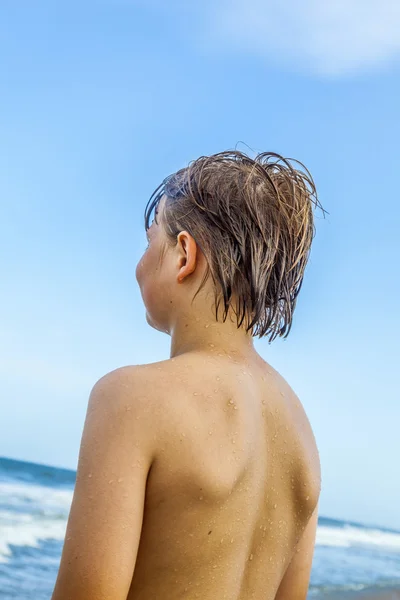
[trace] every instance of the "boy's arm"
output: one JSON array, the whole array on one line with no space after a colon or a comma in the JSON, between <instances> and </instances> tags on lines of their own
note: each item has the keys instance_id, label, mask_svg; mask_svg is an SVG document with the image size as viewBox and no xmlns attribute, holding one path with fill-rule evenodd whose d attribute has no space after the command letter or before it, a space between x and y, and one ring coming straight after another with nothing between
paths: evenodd
<instances>
[{"instance_id":1,"label":"boy's arm","mask_svg":"<svg viewBox=\"0 0 400 600\"><path fill-rule=\"evenodd\" d=\"M142 526L146 481L153 460L154 420L152 434L150 430L151 399L145 397L143 377L135 367L125 367L107 374L95 384L90 395L80 449L75 489L67 526L60 566L52 600L126 600L132 580Z\"/></svg>"},{"instance_id":2,"label":"boy's arm","mask_svg":"<svg viewBox=\"0 0 400 600\"><path fill-rule=\"evenodd\" d=\"M318 518L318 506L317 506L305 529L296 549L292 559L286 571L274 600L306 600L309 586L309 582L312 564Z\"/></svg>"}]
</instances>

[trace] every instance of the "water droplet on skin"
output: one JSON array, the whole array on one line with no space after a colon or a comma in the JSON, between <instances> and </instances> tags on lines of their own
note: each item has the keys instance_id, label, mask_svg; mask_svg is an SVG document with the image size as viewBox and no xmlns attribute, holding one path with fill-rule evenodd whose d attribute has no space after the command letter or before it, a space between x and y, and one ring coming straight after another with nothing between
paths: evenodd
<instances>
[{"instance_id":1,"label":"water droplet on skin","mask_svg":"<svg viewBox=\"0 0 400 600\"><path fill-rule=\"evenodd\" d=\"M91 472L89 475L88 473L88 477L91 478L92 476Z\"/></svg>"},{"instance_id":2,"label":"water droplet on skin","mask_svg":"<svg viewBox=\"0 0 400 600\"><path fill-rule=\"evenodd\" d=\"M218 375L216 378L217 381L220 381L220 377Z\"/></svg>"},{"instance_id":3,"label":"water droplet on skin","mask_svg":"<svg viewBox=\"0 0 400 600\"><path fill-rule=\"evenodd\" d=\"M278 508L277 507L277 504L274 504L274 509Z\"/></svg>"},{"instance_id":4,"label":"water droplet on skin","mask_svg":"<svg viewBox=\"0 0 400 600\"><path fill-rule=\"evenodd\" d=\"M212 348L216 347L215 346L215 345L211 343L208 345Z\"/></svg>"},{"instance_id":5,"label":"water droplet on skin","mask_svg":"<svg viewBox=\"0 0 400 600\"><path fill-rule=\"evenodd\" d=\"M109 484L113 483L114 480L109 480L108 484L109 482Z\"/></svg>"},{"instance_id":6,"label":"water droplet on skin","mask_svg":"<svg viewBox=\"0 0 400 600\"><path fill-rule=\"evenodd\" d=\"M235 542L234 541L233 537L231 540L231 543Z\"/></svg>"},{"instance_id":7,"label":"water droplet on skin","mask_svg":"<svg viewBox=\"0 0 400 600\"><path fill-rule=\"evenodd\" d=\"M118 481L118 483L123 481L123 478L119 478Z\"/></svg>"},{"instance_id":8,"label":"water droplet on skin","mask_svg":"<svg viewBox=\"0 0 400 600\"><path fill-rule=\"evenodd\" d=\"M307 496L306 499L308 501L310 497L311 496Z\"/></svg>"},{"instance_id":9,"label":"water droplet on skin","mask_svg":"<svg viewBox=\"0 0 400 600\"><path fill-rule=\"evenodd\" d=\"M262 400L262 404L265 405L266 404L266 400L264 400L266 399Z\"/></svg>"},{"instance_id":10,"label":"water droplet on skin","mask_svg":"<svg viewBox=\"0 0 400 600\"><path fill-rule=\"evenodd\" d=\"M282 391L280 394L283 398L284 394Z\"/></svg>"},{"instance_id":11,"label":"water droplet on skin","mask_svg":"<svg viewBox=\"0 0 400 600\"><path fill-rule=\"evenodd\" d=\"M233 405L234 403L233 399L230 399L228 402L229 405Z\"/></svg>"},{"instance_id":12,"label":"water droplet on skin","mask_svg":"<svg viewBox=\"0 0 400 600\"><path fill-rule=\"evenodd\" d=\"M199 500L203 500L203 496L201 496L200 495Z\"/></svg>"},{"instance_id":13,"label":"water droplet on skin","mask_svg":"<svg viewBox=\"0 0 400 600\"><path fill-rule=\"evenodd\" d=\"M193 394L194 396L198 396L200 394L198 392L194 392Z\"/></svg>"},{"instance_id":14,"label":"water droplet on skin","mask_svg":"<svg viewBox=\"0 0 400 600\"><path fill-rule=\"evenodd\" d=\"M127 405L125 408L126 411L130 411L131 410L131 406Z\"/></svg>"},{"instance_id":15,"label":"water droplet on skin","mask_svg":"<svg viewBox=\"0 0 400 600\"><path fill-rule=\"evenodd\" d=\"M218 392L218 389L214 389L214 393Z\"/></svg>"},{"instance_id":16,"label":"water droplet on skin","mask_svg":"<svg viewBox=\"0 0 400 600\"><path fill-rule=\"evenodd\" d=\"M208 328L209 326L209 324L207 324L206 323L205 328Z\"/></svg>"}]
</instances>

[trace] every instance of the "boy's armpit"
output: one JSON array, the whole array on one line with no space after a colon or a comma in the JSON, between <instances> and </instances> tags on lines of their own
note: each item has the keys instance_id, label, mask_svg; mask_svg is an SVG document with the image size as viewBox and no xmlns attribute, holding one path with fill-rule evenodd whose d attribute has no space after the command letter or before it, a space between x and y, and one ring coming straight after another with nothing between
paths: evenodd
<instances>
[{"instance_id":1,"label":"boy's armpit","mask_svg":"<svg viewBox=\"0 0 400 600\"><path fill-rule=\"evenodd\" d=\"M314 550L317 525L318 521L318 505L317 505L297 546L295 552L282 580L274 600L306 600L308 591Z\"/></svg>"}]
</instances>

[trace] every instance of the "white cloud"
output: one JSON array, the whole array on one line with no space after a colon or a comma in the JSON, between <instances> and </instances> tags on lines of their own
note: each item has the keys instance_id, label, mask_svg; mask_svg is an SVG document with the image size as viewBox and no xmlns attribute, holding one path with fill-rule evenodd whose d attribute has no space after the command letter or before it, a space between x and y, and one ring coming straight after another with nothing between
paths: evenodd
<instances>
[{"instance_id":1,"label":"white cloud","mask_svg":"<svg viewBox=\"0 0 400 600\"><path fill-rule=\"evenodd\" d=\"M217 38L219 43L260 55L272 63L283 62L294 64L322 75L338 76L371 70L400 58L400 0L283 0L252 0L248 2L241 0L221 0L210 4L209 26L213 38Z\"/></svg>"}]
</instances>

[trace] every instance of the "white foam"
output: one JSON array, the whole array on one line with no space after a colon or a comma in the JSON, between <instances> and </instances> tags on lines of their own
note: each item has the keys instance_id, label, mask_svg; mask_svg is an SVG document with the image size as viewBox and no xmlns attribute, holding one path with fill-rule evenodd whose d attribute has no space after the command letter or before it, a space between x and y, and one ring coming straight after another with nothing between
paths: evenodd
<instances>
[{"instance_id":1,"label":"white foam","mask_svg":"<svg viewBox=\"0 0 400 600\"><path fill-rule=\"evenodd\" d=\"M317 545L324 546L346 547L359 546L376 547L396 552L400 552L400 534L386 532L376 529L369 529L347 525L343 527L331 527L322 525L317 528L317 536L316 541Z\"/></svg>"},{"instance_id":2,"label":"white foam","mask_svg":"<svg viewBox=\"0 0 400 600\"><path fill-rule=\"evenodd\" d=\"M51 539L63 541L65 535L66 525L72 499L73 491L65 489L56 489L43 486L18 483L0 482L0 504L13 506L17 510L0 510L0 562L7 562L11 554L10 545L38 547L39 540Z\"/></svg>"},{"instance_id":3,"label":"white foam","mask_svg":"<svg viewBox=\"0 0 400 600\"><path fill-rule=\"evenodd\" d=\"M59 510L68 512L72 501L73 490L67 489L57 489L38 485L34 485L22 483L0 482L0 503L10 503L11 500L14 505L19 506L31 503L37 504L44 508L48 508L53 506L58 508Z\"/></svg>"},{"instance_id":4,"label":"white foam","mask_svg":"<svg viewBox=\"0 0 400 600\"><path fill-rule=\"evenodd\" d=\"M6 562L11 554L10 545L38 547L39 540L50 539L63 540L65 536L66 525L66 521L58 519L29 520L28 515L16 515L12 513L12 519L9 515L5 524L5 510L0 513L0 562Z\"/></svg>"}]
</instances>

